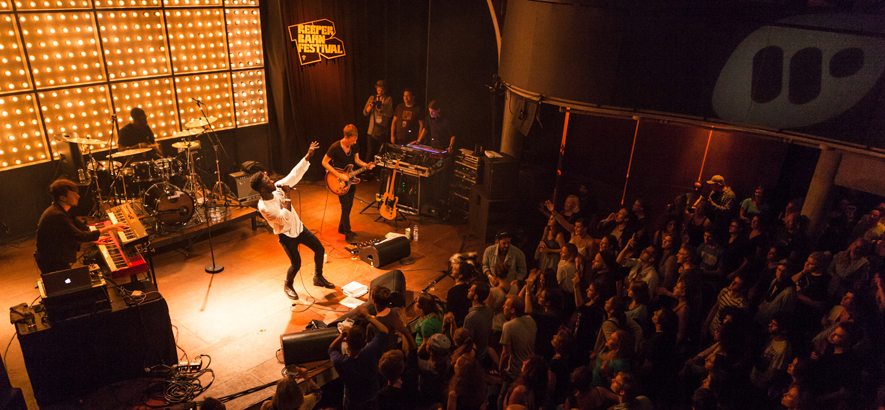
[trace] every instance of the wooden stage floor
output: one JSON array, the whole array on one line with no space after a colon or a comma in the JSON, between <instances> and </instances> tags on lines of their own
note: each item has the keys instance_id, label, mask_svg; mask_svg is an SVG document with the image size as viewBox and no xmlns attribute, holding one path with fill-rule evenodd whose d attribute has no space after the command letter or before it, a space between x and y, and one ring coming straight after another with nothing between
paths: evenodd
<instances>
[{"instance_id":1,"label":"wooden stage floor","mask_svg":"<svg viewBox=\"0 0 885 410\"><path fill-rule=\"evenodd\" d=\"M301 305L293 306L283 293L282 287L289 262L276 237L264 226L253 232L248 220L212 233L216 261L224 266L224 271L215 275L205 273L204 269L210 262L209 246L204 237L187 253L177 249L162 249L154 258L159 291L167 299L173 324L177 329L177 343L191 358L201 354L209 354L216 379L205 396L224 396L279 379L283 366L277 359L279 335L302 330L313 319L329 322L348 310L338 303L343 297L340 287L352 281L367 284L374 278L392 269L403 270L407 279L407 298L414 298L446 269L448 257L460 251L482 251L486 245L471 235L466 225L455 226L427 217L409 217L420 226L419 242L412 242L411 255L416 263L406 266L394 263L377 270L359 260L352 260L342 236L336 232L340 209L337 198L318 183L304 183L298 187L302 197L299 205L297 199L292 203L308 229L313 230L325 246L329 261L324 268L325 276L338 286L333 290L312 286L313 259L310 251L302 246L302 269L295 281L295 288L302 296L313 295L317 302L311 309ZM0 247L0 306L8 307L33 301L38 295L36 284L39 274L32 256L35 247L33 239ZM29 409L37 409L18 342L13 339L5 360L12 386L23 389ZM352 224L360 241L377 237L393 230L393 225L375 221L379 212L373 209L357 214L366 205L356 200L352 214ZM272 394L273 388L228 402L228 409L242 409ZM368 182L358 186L357 196L370 202L378 190L378 182ZM452 278L444 278L429 291L442 297L453 283ZM7 323L0 328L2 349L15 333L13 325ZM400 221L399 232L403 233L405 225Z\"/></svg>"}]
</instances>

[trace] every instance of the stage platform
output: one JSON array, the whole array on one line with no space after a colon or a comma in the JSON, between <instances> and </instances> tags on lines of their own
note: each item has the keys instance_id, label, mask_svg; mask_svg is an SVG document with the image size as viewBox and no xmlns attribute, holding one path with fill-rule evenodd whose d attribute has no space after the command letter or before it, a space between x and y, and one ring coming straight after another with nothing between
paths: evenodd
<instances>
[{"instance_id":1,"label":"stage platform","mask_svg":"<svg viewBox=\"0 0 885 410\"><path fill-rule=\"evenodd\" d=\"M449 277L430 287L446 268L448 257L460 251L481 251L487 245L470 236L467 225L454 226L426 217L409 217L420 226L420 241L412 243L411 252L414 264L402 265L398 262L376 269L350 255L343 237L337 231L340 209L337 196L328 193L324 183L305 183L298 185L302 200L292 203L306 227L314 231L324 246L328 261L323 267L324 275L338 286L333 290L312 286L313 256L308 249L301 247L302 267L294 286L302 302L315 299L312 305L290 303L282 289L289 262L276 236L260 226L256 231L246 220L253 216L244 213L228 224L219 224L211 233L216 262L226 268L216 275L205 273L204 268L210 262L209 247L205 235L194 232L190 239L196 239L189 252L178 252L175 246L153 245L160 250L153 258L160 292L167 303L179 356L186 352L189 357L206 354L211 356L216 379L204 396L223 396L278 380L284 367L277 358L281 334L301 331L313 318L329 323L349 310L338 303L344 298L340 287L354 281L367 284L374 278L390 270L401 269L406 275L407 301L413 299L425 288L443 298L453 282ZM0 279L0 306L8 307L33 301L38 295L35 285L39 274L33 259L34 238L0 247L0 263L5 267ZM30 409L38 409L18 339L12 341L6 360L12 385L23 390ZM139 401L130 402L125 399L127 392L139 393L137 389L112 386L83 398L82 408L123 409L135 408ZM356 201L351 217L359 241L375 238L393 230L393 225L375 221L379 212L373 208L360 215L360 202ZM243 409L271 395L273 387L226 403L229 409ZM378 182L364 182L356 187L356 196L370 203L378 189ZM8 322L0 327L0 339L5 347L15 333L15 327ZM179 245L172 242L159 242L165 245ZM406 228L400 223L400 233Z\"/></svg>"}]
</instances>

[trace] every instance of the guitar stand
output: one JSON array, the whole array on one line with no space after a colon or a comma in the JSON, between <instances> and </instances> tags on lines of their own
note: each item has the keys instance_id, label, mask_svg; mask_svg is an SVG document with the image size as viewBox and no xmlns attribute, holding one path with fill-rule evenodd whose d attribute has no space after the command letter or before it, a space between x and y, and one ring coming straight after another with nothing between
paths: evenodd
<instances>
[{"instance_id":1,"label":"guitar stand","mask_svg":"<svg viewBox=\"0 0 885 410\"><path fill-rule=\"evenodd\" d=\"M406 221L408 226L412 226L412 221L403 214L398 206L396 209L396 213L395 217L392 221L394 222L394 226L395 230L398 230L398 221ZM380 215L374 222L378 222L383 219L386 221L390 221L385 219ZM380 209L380 202L379 207Z\"/></svg>"},{"instance_id":2,"label":"guitar stand","mask_svg":"<svg viewBox=\"0 0 885 410\"><path fill-rule=\"evenodd\" d=\"M376 198L372 203L368 203L359 213L360 215L368 209L374 206L376 209L380 209L380 207L381 203L377 200L377 196L376 194Z\"/></svg>"}]
</instances>

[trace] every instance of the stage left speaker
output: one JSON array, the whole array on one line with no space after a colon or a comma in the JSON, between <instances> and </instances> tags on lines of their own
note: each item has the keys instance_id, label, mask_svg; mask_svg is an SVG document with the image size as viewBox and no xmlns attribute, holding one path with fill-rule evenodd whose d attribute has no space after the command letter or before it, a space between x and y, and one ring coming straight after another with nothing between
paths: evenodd
<instances>
[{"instance_id":1,"label":"stage left speaker","mask_svg":"<svg viewBox=\"0 0 885 410\"><path fill-rule=\"evenodd\" d=\"M400 236L386 240L370 245L364 246L359 249L359 255L360 259L374 267L379 268L391 263L397 261L410 255L411 251L410 246L410 240L402 236Z\"/></svg>"}]
</instances>

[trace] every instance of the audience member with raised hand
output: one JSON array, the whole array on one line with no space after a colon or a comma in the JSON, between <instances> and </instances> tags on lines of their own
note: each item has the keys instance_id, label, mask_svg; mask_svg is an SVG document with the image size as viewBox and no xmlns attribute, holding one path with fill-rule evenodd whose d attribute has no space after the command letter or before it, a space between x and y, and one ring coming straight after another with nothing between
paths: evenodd
<instances>
[{"instance_id":1,"label":"audience member with raised hand","mask_svg":"<svg viewBox=\"0 0 885 410\"><path fill-rule=\"evenodd\" d=\"M524 361L521 369L521 373L517 379L510 385L504 401L505 406L516 404L524 406L529 409L537 409L546 402L547 391L548 387L548 366L544 359L537 355L533 355Z\"/></svg>"},{"instance_id":2,"label":"audience member with raised hand","mask_svg":"<svg viewBox=\"0 0 885 410\"><path fill-rule=\"evenodd\" d=\"M277 382L275 393L271 399L262 403L260 410L312 410L322 398L322 390L309 376L306 369L301 367L296 367L300 378L306 383L308 394L304 394L297 380L291 376L284 377Z\"/></svg>"},{"instance_id":3,"label":"audience member with raised hand","mask_svg":"<svg viewBox=\"0 0 885 410\"><path fill-rule=\"evenodd\" d=\"M598 231L604 236L611 236L615 238L620 248L624 243L631 238L634 232L632 216L628 209L623 207L616 213L612 213L605 219L601 220L598 226Z\"/></svg>"},{"instance_id":4,"label":"audience member with raised hand","mask_svg":"<svg viewBox=\"0 0 885 410\"><path fill-rule=\"evenodd\" d=\"M530 295L534 293L535 280L529 278L523 290L526 314L530 315L537 325L536 343L535 352L546 359L554 355L553 347L549 342L559 330L562 323L562 293L557 289L546 289L541 291L538 299L536 308ZM573 298L573 294L568 296Z\"/></svg>"},{"instance_id":5,"label":"audience member with raised hand","mask_svg":"<svg viewBox=\"0 0 885 410\"><path fill-rule=\"evenodd\" d=\"M559 225L565 230L569 232L574 232L574 223L580 216L581 206L579 198L575 195L570 195L565 199L562 212L557 212L553 203L548 200L543 204L542 211L546 211L545 213L556 220Z\"/></svg>"},{"instance_id":6,"label":"audience member with raised hand","mask_svg":"<svg viewBox=\"0 0 885 410\"><path fill-rule=\"evenodd\" d=\"M448 392L446 404L446 410L477 410L484 409L484 405L486 401L486 383L483 376L484 372L480 364L475 358L468 356L461 356L454 365L454 374L448 386Z\"/></svg>"},{"instance_id":7,"label":"audience member with raised hand","mask_svg":"<svg viewBox=\"0 0 885 410\"><path fill-rule=\"evenodd\" d=\"M560 259L560 251L566 242L566 237L563 228L557 223L555 218L552 217L548 219L548 223L543 232L542 238L537 247L535 253L535 259L538 263L538 269L543 270L547 268L556 268Z\"/></svg>"},{"instance_id":8,"label":"audience member with raised hand","mask_svg":"<svg viewBox=\"0 0 885 410\"><path fill-rule=\"evenodd\" d=\"M378 410L376 395L379 389L378 360L386 343L388 330L386 326L370 315L365 306L361 305L357 309L357 314L377 329L377 333L370 343L366 343L366 328L358 324L343 330L330 346L329 353L331 361L344 384L344 409L349 410ZM347 354L342 353L341 344L346 340L348 349Z\"/></svg>"},{"instance_id":9,"label":"audience member with raised hand","mask_svg":"<svg viewBox=\"0 0 885 410\"><path fill-rule=\"evenodd\" d=\"M634 247L637 243L636 238L631 238L618 256L616 262L620 265L630 270L626 278L624 279L622 288L620 289L619 294L626 295L626 291L632 281L639 280L646 282L649 288L649 298L653 289L657 289L659 280L657 271L655 270L656 254L655 249L650 246L643 249L636 259L627 256L634 253Z\"/></svg>"}]
</instances>

